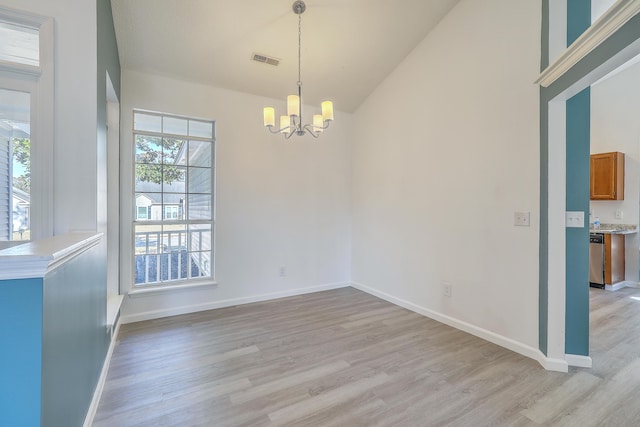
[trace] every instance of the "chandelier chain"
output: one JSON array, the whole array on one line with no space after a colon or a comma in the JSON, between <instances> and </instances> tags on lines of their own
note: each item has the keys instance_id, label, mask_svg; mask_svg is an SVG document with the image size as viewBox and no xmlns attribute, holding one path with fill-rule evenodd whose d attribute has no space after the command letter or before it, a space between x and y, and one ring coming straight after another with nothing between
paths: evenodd
<instances>
[{"instance_id":1,"label":"chandelier chain","mask_svg":"<svg viewBox=\"0 0 640 427\"><path fill-rule=\"evenodd\" d=\"M302 86L301 77L301 14L302 13L298 14L298 83L297 81L298 86Z\"/></svg>"}]
</instances>

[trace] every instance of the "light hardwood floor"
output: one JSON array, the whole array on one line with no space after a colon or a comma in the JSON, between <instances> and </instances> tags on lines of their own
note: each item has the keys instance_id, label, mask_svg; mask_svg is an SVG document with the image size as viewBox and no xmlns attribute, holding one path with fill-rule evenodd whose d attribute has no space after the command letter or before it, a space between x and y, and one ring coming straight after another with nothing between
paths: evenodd
<instances>
[{"instance_id":1,"label":"light hardwood floor","mask_svg":"<svg viewBox=\"0 0 640 427\"><path fill-rule=\"evenodd\" d=\"M640 426L640 289L626 288L616 292L591 289L591 348L595 366L591 369L572 368L568 374L545 371L537 362L359 291L349 288L132 324L122 326L93 426L256 426L279 425L330 426L520 426L536 425L571 426Z\"/></svg>"}]
</instances>

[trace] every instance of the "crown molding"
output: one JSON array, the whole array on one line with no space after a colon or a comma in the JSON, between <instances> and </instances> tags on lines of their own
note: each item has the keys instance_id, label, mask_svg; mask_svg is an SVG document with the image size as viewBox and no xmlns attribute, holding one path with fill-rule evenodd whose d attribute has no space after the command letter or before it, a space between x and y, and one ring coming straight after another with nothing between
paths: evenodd
<instances>
[{"instance_id":1,"label":"crown molding","mask_svg":"<svg viewBox=\"0 0 640 427\"><path fill-rule=\"evenodd\" d=\"M577 39L550 65L543 71L535 83L547 88L585 57L604 42L608 38L631 19L640 12L640 0L619 0L595 22Z\"/></svg>"}]
</instances>

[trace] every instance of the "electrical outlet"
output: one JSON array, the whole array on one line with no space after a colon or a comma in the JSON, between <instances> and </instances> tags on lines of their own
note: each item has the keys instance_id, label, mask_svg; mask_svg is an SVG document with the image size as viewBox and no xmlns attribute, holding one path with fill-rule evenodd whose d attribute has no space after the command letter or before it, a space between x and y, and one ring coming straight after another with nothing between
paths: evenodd
<instances>
[{"instance_id":1,"label":"electrical outlet","mask_svg":"<svg viewBox=\"0 0 640 427\"><path fill-rule=\"evenodd\" d=\"M286 268L285 266L281 266L279 269L279 277L286 277Z\"/></svg>"},{"instance_id":2,"label":"electrical outlet","mask_svg":"<svg viewBox=\"0 0 640 427\"><path fill-rule=\"evenodd\" d=\"M617 209L615 212L615 219L620 220L624 219L623 218L623 211L621 209Z\"/></svg>"},{"instance_id":3,"label":"electrical outlet","mask_svg":"<svg viewBox=\"0 0 640 427\"><path fill-rule=\"evenodd\" d=\"M517 226L522 226L529 227L530 225L530 212L515 212L514 215L514 225Z\"/></svg>"},{"instance_id":4,"label":"electrical outlet","mask_svg":"<svg viewBox=\"0 0 640 427\"><path fill-rule=\"evenodd\" d=\"M442 282L443 288L443 295L446 297L451 297L452 291L452 285L448 282Z\"/></svg>"}]
</instances>

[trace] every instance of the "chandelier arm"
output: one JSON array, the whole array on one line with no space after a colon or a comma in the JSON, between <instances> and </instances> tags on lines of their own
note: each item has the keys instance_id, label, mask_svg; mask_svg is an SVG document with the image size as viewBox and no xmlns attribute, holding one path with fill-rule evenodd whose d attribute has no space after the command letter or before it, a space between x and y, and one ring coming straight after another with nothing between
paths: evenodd
<instances>
[{"instance_id":1,"label":"chandelier arm","mask_svg":"<svg viewBox=\"0 0 640 427\"><path fill-rule=\"evenodd\" d=\"M285 135L285 139L289 139L296 133L295 129L290 129L292 130L288 133L283 134Z\"/></svg>"},{"instance_id":2,"label":"chandelier arm","mask_svg":"<svg viewBox=\"0 0 640 427\"><path fill-rule=\"evenodd\" d=\"M314 130L315 127L312 125L308 124L304 126L303 131L307 132L312 136L315 138L318 138L320 134L320 133Z\"/></svg>"}]
</instances>

